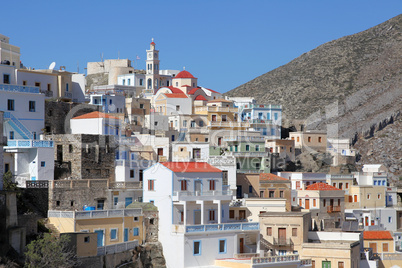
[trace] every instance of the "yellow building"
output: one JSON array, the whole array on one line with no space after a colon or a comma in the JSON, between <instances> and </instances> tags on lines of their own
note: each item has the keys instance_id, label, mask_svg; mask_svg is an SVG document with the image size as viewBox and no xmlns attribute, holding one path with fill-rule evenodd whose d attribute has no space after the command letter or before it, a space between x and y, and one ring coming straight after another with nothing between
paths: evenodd
<instances>
[{"instance_id":1,"label":"yellow building","mask_svg":"<svg viewBox=\"0 0 402 268\"><path fill-rule=\"evenodd\" d=\"M374 254L375 253L394 253L395 251L394 239L390 231L364 231L363 233L364 245L365 248L371 248Z\"/></svg>"},{"instance_id":2,"label":"yellow building","mask_svg":"<svg viewBox=\"0 0 402 268\"><path fill-rule=\"evenodd\" d=\"M139 209L127 209L105 210L81 211L48 211L48 223L53 225L57 229L59 233L83 232L96 233L97 235L97 246L100 247L137 240L141 244L143 240L143 217L142 210L138 208Z\"/></svg>"},{"instance_id":3,"label":"yellow building","mask_svg":"<svg viewBox=\"0 0 402 268\"><path fill-rule=\"evenodd\" d=\"M208 127L212 130L220 129L224 129L243 130L248 128L249 124L245 122L238 122L238 108L233 107L233 101L222 99L216 99L208 101L206 106L194 107L194 113L201 115L207 115Z\"/></svg>"},{"instance_id":4,"label":"yellow building","mask_svg":"<svg viewBox=\"0 0 402 268\"><path fill-rule=\"evenodd\" d=\"M363 186L355 185L350 187L348 196L347 196L345 204L345 209L368 208L377 208L386 207L386 186Z\"/></svg>"}]
</instances>

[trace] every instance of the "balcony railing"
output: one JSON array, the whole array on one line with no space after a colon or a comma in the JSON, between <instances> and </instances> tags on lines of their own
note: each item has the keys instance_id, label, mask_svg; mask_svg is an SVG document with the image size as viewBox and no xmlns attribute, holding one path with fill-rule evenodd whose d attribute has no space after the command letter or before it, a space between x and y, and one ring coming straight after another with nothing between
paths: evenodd
<instances>
[{"instance_id":1,"label":"balcony railing","mask_svg":"<svg viewBox=\"0 0 402 268\"><path fill-rule=\"evenodd\" d=\"M215 232L219 231L220 232L225 231L229 232L238 231L258 231L259 229L259 223L226 223L222 224L217 224L195 225L186 225L188 226L180 225L173 225L173 231L175 232L186 233L211 232Z\"/></svg>"},{"instance_id":2,"label":"balcony railing","mask_svg":"<svg viewBox=\"0 0 402 268\"><path fill-rule=\"evenodd\" d=\"M41 140L8 140L7 142L7 146L9 147L13 147L32 148L52 148L54 147L54 143L53 141Z\"/></svg>"},{"instance_id":3,"label":"balcony railing","mask_svg":"<svg viewBox=\"0 0 402 268\"><path fill-rule=\"evenodd\" d=\"M273 238L273 245L282 246L289 246L293 245L293 241L289 238L288 239L284 238Z\"/></svg>"},{"instance_id":4,"label":"balcony railing","mask_svg":"<svg viewBox=\"0 0 402 268\"><path fill-rule=\"evenodd\" d=\"M188 197L186 196L229 196L233 194L234 193L230 190L224 190L222 191L176 191L173 193L173 197L177 197L179 198L184 196Z\"/></svg>"},{"instance_id":5,"label":"balcony railing","mask_svg":"<svg viewBox=\"0 0 402 268\"><path fill-rule=\"evenodd\" d=\"M109 189L142 189L142 182L110 182L109 185Z\"/></svg>"},{"instance_id":6,"label":"balcony railing","mask_svg":"<svg viewBox=\"0 0 402 268\"><path fill-rule=\"evenodd\" d=\"M235 158L233 157L224 157L220 156L212 157L210 156L207 161L209 163L207 164L222 166L232 166L236 164Z\"/></svg>"},{"instance_id":7,"label":"balcony railing","mask_svg":"<svg viewBox=\"0 0 402 268\"><path fill-rule=\"evenodd\" d=\"M223 140L228 142L229 141L247 142L265 142L265 138L260 136L238 136L234 137L224 137L224 139Z\"/></svg>"},{"instance_id":8,"label":"balcony railing","mask_svg":"<svg viewBox=\"0 0 402 268\"><path fill-rule=\"evenodd\" d=\"M200 107L195 107L195 112L207 111L210 112L227 112L236 113L238 112L238 108L229 107L225 107L209 106L204 106Z\"/></svg>"},{"instance_id":9,"label":"balcony railing","mask_svg":"<svg viewBox=\"0 0 402 268\"><path fill-rule=\"evenodd\" d=\"M3 91L13 92L26 93L40 93L40 91L39 87L24 86L5 84L0 84L0 90Z\"/></svg>"},{"instance_id":10,"label":"balcony railing","mask_svg":"<svg viewBox=\"0 0 402 268\"><path fill-rule=\"evenodd\" d=\"M153 161L149 160L141 159L137 160L116 160L115 162L116 166L123 166L133 168L147 168L153 165Z\"/></svg>"},{"instance_id":11,"label":"balcony railing","mask_svg":"<svg viewBox=\"0 0 402 268\"><path fill-rule=\"evenodd\" d=\"M106 218L124 217L139 216L143 213L141 208L136 208L134 209L126 209L104 210L81 211L55 211L49 210L48 213L48 218L64 218L83 219Z\"/></svg>"},{"instance_id":12,"label":"balcony railing","mask_svg":"<svg viewBox=\"0 0 402 268\"><path fill-rule=\"evenodd\" d=\"M247 119L247 121L251 124L258 124L271 125L273 124L272 120L260 119Z\"/></svg>"},{"instance_id":13,"label":"balcony railing","mask_svg":"<svg viewBox=\"0 0 402 268\"><path fill-rule=\"evenodd\" d=\"M228 154L226 155L237 157L264 157L268 156L268 153L266 152L239 152L229 151L225 153Z\"/></svg>"},{"instance_id":14,"label":"balcony railing","mask_svg":"<svg viewBox=\"0 0 402 268\"><path fill-rule=\"evenodd\" d=\"M341 212L341 207L339 206L329 206L328 205L327 210L328 213Z\"/></svg>"},{"instance_id":15,"label":"balcony railing","mask_svg":"<svg viewBox=\"0 0 402 268\"><path fill-rule=\"evenodd\" d=\"M258 108L275 109L282 109L282 106L280 105L272 105L268 104L270 105L258 104L247 104L243 106L243 109L249 109Z\"/></svg>"},{"instance_id":16,"label":"balcony railing","mask_svg":"<svg viewBox=\"0 0 402 268\"><path fill-rule=\"evenodd\" d=\"M132 241L121 243L111 245L100 247L97 248L97 256L105 255L108 254L112 254L130 250L133 249L139 245L139 244L138 240L133 240L135 241Z\"/></svg>"},{"instance_id":17,"label":"balcony railing","mask_svg":"<svg viewBox=\"0 0 402 268\"><path fill-rule=\"evenodd\" d=\"M65 98L70 98L71 100L72 96L72 93L68 92L65 92L64 95Z\"/></svg>"},{"instance_id":18,"label":"balcony railing","mask_svg":"<svg viewBox=\"0 0 402 268\"><path fill-rule=\"evenodd\" d=\"M40 92L46 95L44 96L46 97L53 97L53 91L47 90L41 90Z\"/></svg>"},{"instance_id":19,"label":"balcony railing","mask_svg":"<svg viewBox=\"0 0 402 268\"><path fill-rule=\"evenodd\" d=\"M209 127L237 127L248 128L250 126L249 123L245 122L239 122L221 121L211 121L208 126Z\"/></svg>"},{"instance_id":20,"label":"balcony railing","mask_svg":"<svg viewBox=\"0 0 402 268\"><path fill-rule=\"evenodd\" d=\"M299 255L282 255L284 256L279 256L261 257L253 257L252 260L252 264L256 264L273 263L292 262L300 261L299 260ZM303 260L304 262L308 262L308 260ZM311 259L310 262L311 264Z\"/></svg>"}]
</instances>

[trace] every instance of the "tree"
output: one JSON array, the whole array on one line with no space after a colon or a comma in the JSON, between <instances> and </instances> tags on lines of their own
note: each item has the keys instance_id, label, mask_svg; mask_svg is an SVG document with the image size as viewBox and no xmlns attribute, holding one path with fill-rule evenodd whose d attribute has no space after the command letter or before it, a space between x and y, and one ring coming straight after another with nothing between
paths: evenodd
<instances>
[{"instance_id":1,"label":"tree","mask_svg":"<svg viewBox=\"0 0 402 268\"><path fill-rule=\"evenodd\" d=\"M18 189L17 184L12 181L12 178L13 176L10 170L5 173L4 172L3 179L3 185L5 190L14 191L16 191Z\"/></svg>"},{"instance_id":2,"label":"tree","mask_svg":"<svg viewBox=\"0 0 402 268\"><path fill-rule=\"evenodd\" d=\"M25 254L26 258L25 263L25 267L30 268L40 268L44 267L49 268L68 268L73 267L78 264L76 255L70 245L70 238L66 235L62 235L58 238L54 236L49 233L44 233L42 237L40 237L36 240L27 245L27 250Z\"/></svg>"}]
</instances>

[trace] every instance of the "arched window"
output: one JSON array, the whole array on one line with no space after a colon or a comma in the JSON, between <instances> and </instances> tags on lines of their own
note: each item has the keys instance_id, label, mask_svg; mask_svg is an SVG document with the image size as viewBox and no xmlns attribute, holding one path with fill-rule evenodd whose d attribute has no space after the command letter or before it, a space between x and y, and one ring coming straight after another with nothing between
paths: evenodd
<instances>
[{"instance_id":1,"label":"arched window","mask_svg":"<svg viewBox=\"0 0 402 268\"><path fill-rule=\"evenodd\" d=\"M148 84L147 88L149 89L152 89L152 80L150 77L148 80L147 86Z\"/></svg>"}]
</instances>

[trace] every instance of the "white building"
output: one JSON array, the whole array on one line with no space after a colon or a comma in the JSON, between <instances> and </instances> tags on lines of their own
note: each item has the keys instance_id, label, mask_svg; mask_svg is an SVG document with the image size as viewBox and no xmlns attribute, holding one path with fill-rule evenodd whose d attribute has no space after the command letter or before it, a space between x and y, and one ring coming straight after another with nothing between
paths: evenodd
<instances>
[{"instance_id":1,"label":"white building","mask_svg":"<svg viewBox=\"0 0 402 268\"><path fill-rule=\"evenodd\" d=\"M125 96L121 93L116 93L100 94L94 93L89 95L90 99L89 105L90 104L96 105L98 106L102 106L102 112L107 113L124 113L125 107Z\"/></svg>"},{"instance_id":2,"label":"white building","mask_svg":"<svg viewBox=\"0 0 402 268\"><path fill-rule=\"evenodd\" d=\"M380 164L365 164L364 166L363 164L362 172L353 172L354 176L355 177L358 184L359 185L383 186L387 186L388 184L388 175L386 167Z\"/></svg>"},{"instance_id":3,"label":"white building","mask_svg":"<svg viewBox=\"0 0 402 268\"><path fill-rule=\"evenodd\" d=\"M144 171L144 202L152 202L158 207L159 215L159 239L162 243L167 266L176 268L185 267L198 267L212 265L216 259L233 258L234 254L259 252L259 223L237 222L229 223L229 204L232 199L232 192L222 185L222 171L206 163L200 162L166 162L157 164Z\"/></svg>"},{"instance_id":4,"label":"white building","mask_svg":"<svg viewBox=\"0 0 402 268\"><path fill-rule=\"evenodd\" d=\"M83 134L104 135L108 135L121 136L121 132L120 125L121 123L119 118L103 113L96 111L90 113L75 117L70 120L70 124L71 134Z\"/></svg>"}]
</instances>

